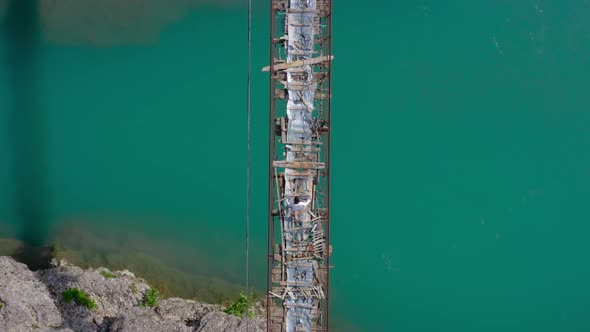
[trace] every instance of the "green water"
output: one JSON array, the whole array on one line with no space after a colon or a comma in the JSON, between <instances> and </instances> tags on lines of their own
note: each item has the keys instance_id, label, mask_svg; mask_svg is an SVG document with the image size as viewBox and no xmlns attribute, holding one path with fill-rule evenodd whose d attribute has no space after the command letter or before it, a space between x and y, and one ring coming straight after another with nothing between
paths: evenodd
<instances>
[{"instance_id":1,"label":"green water","mask_svg":"<svg viewBox=\"0 0 590 332\"><path fill-rule=\"evenodd\" d=\"M586 1L485 1L375 1L370 6L351 1L335 3L334 24L333 183L332 238L334 249L331 278L332 317L335 331L590 331L590 246L587 239L590 229L590 78L590 4ZM94 245L108 249L110 241L142 238L131 246L162 258L183 271L243 284L246 132L244 111L246 54L244 8L200 8L163 28L157 44L102 47L44 45L41 57L40 99L45 113L48 194L52 231L72 224L104 234ZM256 287L264 287L266 226L267 75L255 70L253 78L253 183L252 268ZM0 233L10 236L18 233L12 208L10 136L0 138L0 188ZM260 3L254 7L254 69L267 65L267 6ZM0 133L7 133L10 83L0 74ZM65 229L61 241L74 242Z\"/></svg>"}]
</instances>

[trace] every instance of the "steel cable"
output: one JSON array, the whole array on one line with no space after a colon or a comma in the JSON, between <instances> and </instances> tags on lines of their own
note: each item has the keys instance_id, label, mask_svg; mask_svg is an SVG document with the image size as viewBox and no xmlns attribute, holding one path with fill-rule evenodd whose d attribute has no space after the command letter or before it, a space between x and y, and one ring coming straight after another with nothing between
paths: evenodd
<instances>
[{"instance_id":1,"label":"steel cable","mask_svg":"<svg viewBox=\"0 0 590 332\"><path fill-rule=\"evenodd\" d=\"M247 190L246 197L247 195L246 212L246 310L245 314L247 318L247 331L249 331L250 324L249 320L250 314L250 286L249 263L250 241L250 223L251 191L251 89L252 45L251 37L252 35L252 0L248 0L248 63L247 86L247 165Z\"/></svg>"}]
</instances>

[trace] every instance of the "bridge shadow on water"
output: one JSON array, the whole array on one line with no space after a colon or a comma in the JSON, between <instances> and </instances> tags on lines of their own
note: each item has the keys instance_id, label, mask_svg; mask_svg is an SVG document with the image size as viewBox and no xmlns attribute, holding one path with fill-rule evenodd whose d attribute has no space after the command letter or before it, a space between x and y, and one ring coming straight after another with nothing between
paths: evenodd
<instances>
[{"instance_id":1,"label":"bridge shadow on water","mask_svg":"<svg viewBox=\"0 0 590 332\"><path fill-rule=\"evenodd\" d=\"M10 112L10 125L13 154L14 204L15 216L20 228L19 237L25 245L15 258L25 263L32 269L47 267L50 251L46 246L49 217L48 211L47 164L44 145L46 140L43 104L40 99L39 73L41 28L39 12L39 0L9 0L5 19L2 28L6 43L6 61L7 75L12 93Z\"/></svg>"}]
</instances>

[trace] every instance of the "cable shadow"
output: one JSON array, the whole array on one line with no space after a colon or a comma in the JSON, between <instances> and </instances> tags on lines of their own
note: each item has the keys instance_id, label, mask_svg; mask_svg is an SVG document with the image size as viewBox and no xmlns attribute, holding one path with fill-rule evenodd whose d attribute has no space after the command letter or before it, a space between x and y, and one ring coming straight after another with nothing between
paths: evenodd
<instances>
[{"instance_id":1,"label":"cable shadow","mask_svg":"<svg viewBox=\"0 0 590 332\"><path fill-rule=\"evenodd\" d=\"M49 215L48 217L47 166L44 146L45 142L44 114L40 100L39 71L41 28L39 14L39 0L9 0L3 29L7 46L6 63L8 70L7 76L12 90L11 119L10 127L13 147L15 215L20 228L19 237L25 244L23 248L14 258L26 264L33 270L48 267L48 249L46 245Z\"/></svg>"}]
</instances>

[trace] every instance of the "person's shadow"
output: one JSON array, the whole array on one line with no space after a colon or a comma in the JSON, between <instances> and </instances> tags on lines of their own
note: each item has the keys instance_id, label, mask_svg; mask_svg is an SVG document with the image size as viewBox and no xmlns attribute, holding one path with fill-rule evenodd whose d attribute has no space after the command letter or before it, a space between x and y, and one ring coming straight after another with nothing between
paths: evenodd
<instances>
[{"instance_id":1,"label":"person's shadow","mask_svg":"<svg viewBox=\"0 0 590 332\"><path fill-rule=\"evenodd\" d=\"M39 0L9 0L5 19L2 28L5 40L7 77L11 91L10 123L10 134L14 175L13 193L14 201L14 211L20 228L19 237L26 244L15 258L25 263L33 270L48 266L48 249L46 245L49 218L48 211L47 164L45 152L46 136L45 120L46 115L41 101L39 84L40 78L39 72L41 37L40 11Z\"/></svg>"}]
</instances>

